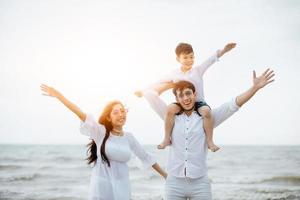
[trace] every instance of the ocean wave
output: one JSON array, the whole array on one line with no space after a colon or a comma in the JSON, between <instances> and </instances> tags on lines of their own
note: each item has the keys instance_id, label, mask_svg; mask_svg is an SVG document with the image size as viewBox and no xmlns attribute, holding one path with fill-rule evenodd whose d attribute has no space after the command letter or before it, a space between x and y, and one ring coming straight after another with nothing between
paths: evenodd
<instances>
[{"instance_id":1,"label":"ocean wave","mask_svg":"<svg viewBox=\"0 0 300 200\"><path fill-rule=\"evenodd\" d=\"M24 168L22 166L16 165L0 165L0 170L14 170Z\"/></svg>"},{"instance_id":2,"label":"ocean wave","mask_svg":"<svg viewBox=\"0 0 300 200\"><path fill-rule=\"evenodd\" d=\"M142 181L157 180L162 179L162 177L156 174L146 174L143 176L133 177L132 176L131 181L137 182Z\"/></svg>"},{"instance_id":3,"label":"ocean wave","mask_svg":"<svg viewBox=\"0 0 300 200\"><path fill-rule=\"evenodd\" d=\"M142 169L136 166L130 166L129 169L131 171L138 171Z\"/></svg>"},{"instance_id":4,"label":"ocean wave","mask_svg":"<svg viewBox=\"0 0 300 200\"><path fill-rule=\"evenodd\" d=\"M37 179L44 179L42 180L46 181L50 179L57 179L58 177L56 174L48 174L34 173L32 174L24 174L17 176L6 178L5 181L10 182L16 182L25 181L23 182L35 181ZM68 176L60 175L59 176L59 178L68 179L72 178L72 176Z\"/></svg>"},{"instance_id":5,"label":"ocean wave","mask_svg":"<svg viewBox=\"0 0 300 200\"><path fill-rule=\"evenodd\" d=\"M283 184L296 185L300 185L300 176L274 176L274 177L254 180L240 179L228 179L224 180L224 179L219 180L214 179L210 180L214 183L221 184L228 184L226 183L235 184L240 184L244 185L253 184Z\"/></svg>"},{"instance_id":6,"label":"ocean wave","mask_svg":"<svg viewBox=\"0 0 300 200\"><path fill-rule=\"evenodd\" d=\"M28 158L23 158L9 157L1 157L0 159L1 163L2 161L6 161L7 163L7 161L18 162L25 162L32 161Z\"/></svg>"},{"instance_id":7,"label":"ocean wave","mask_svg":"<svg viewBox=\"0 0 300 200\"><path fill-rule=\"evenodd\" d=\"M74 200L79 199L77 200L82 200L82 198L70 197L59 197L55 198L48 198L44 200Z\"/></svg>"},{"instance_id":8,"label":"ocean wave","mask_svg":"<svg viewBox=\"0 0 300 200\"><path fill-rule=\"evenodd\" d=\"M49 160L60 161L82 161L77 158L65 156L56 156L54 157L53 157Z\"/></svg>"},{"instance_id":9,"label":"ocean wave","mask_svg":"<svg viewBox=\"0 0 300 200\"><path fill-rule=\"evenodd\" d=\"M36 179L41 177L43 175L36 173L29 175L23 175L15 177L8 178L7 181L9 182L24 181L32 181Z\"/></svg>"},{"instance_id":10,"label":"ocean wave","mask_svg":"<svg viewBox=\"0 0 300 200\"><path fill-rule=\"evenodd\" d=\"M6 190L0 190L0 199L3 200L1 199L5 200L8 199L6 200L14 199L9 197L15 197L20 194L22 193L13 191Z\"/></svg>"},{"instance_id":11,"label":"ocean wave","mask_svg":"<svg viewBox=\"0 0 300 200\"><path fill-rule=\"evenodd\" d=\"M72 171L80 171L89 170L89 167L86 165L80 165L76 166L78 165L71 166L67 165L69 166L61 165L46 165L44 166L40 166L38 169L38 170L43 171L50 171L48 172L55 171L65 170Z\"/></svg>"},{"instance_id":12,"label":"ocean wave","mask_svg":"<svg viewBox=\"0 0 300 200\"><path fill-rule=\"evenodd\" d=\"M267 179L262 180L260 183L280 183L298 185L300 184L300 176L277 176L275 177L274 177Z\"/></svg>"},{"instance_id":13,"label":"ocean wave","mask_svg":"<svg viewBox=\"0 0 300 200\"><path fill-rule=\"evenodd\" d=\"M288 189L277 189L279 188L274 189L270 188L272 189L257 189L259 188L252 190L256 193L263 194L275 194L273 195L278 194L287 194L293 191L290 190Z\"/></svg>"}]
</instances>

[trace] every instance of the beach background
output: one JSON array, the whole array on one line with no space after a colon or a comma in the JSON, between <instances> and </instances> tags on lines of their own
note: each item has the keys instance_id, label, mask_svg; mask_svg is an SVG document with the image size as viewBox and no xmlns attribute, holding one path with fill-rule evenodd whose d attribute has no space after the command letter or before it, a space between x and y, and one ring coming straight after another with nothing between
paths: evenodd
<instances>
[{"instance_id":1,"label":"beach background","mask_svg":"<svg viewBox=\"0 0 300 200\"><path fill-rule=\"evenodd\" d=\"M252 70L256 70L258 75L268 67L275 71L275 81L259 92L233 116L214 130L215 143L221 146L221 151L208 156L209 176L212 183L214 199L268 199L272 200L299 199L300 139L299 133L300 93L300 70L299 66L300 50L300 0L185 0L132 0L128 1L116 0L105 1L87 0L0 0L0 199L53 199L86 199L91 167L85 164L85 145L90 141L78 132L79 120L55 99L43 96L39 88L42 83L55 87L84 111L93 114L97 119L108 100L120 99L129 109L125 130L133 133L140 143L144 145L158 160L164 166L167 151L157 151L154 146L161 142L163 133L163 122L151 109L145 100L137 98L133 94L136 89L143 89L175 68L179 67L175 57L174 49L179 42L187 42L192 44L195 52L195 65L200 64L217 50L223 48L228 42L237 42L237 47L223 57L208 70L204 77L204 88L205 98L209 105L214 108L231 99L249 87L252 80ZM137 160L133 159L130 163L133 199L162 199L164 181L151 171L144 171ZM168 103L175 101L172 94L169 90L161 98Z\"/></svg>"},{"instance_id":2,"label":"beach background","mask_svg":"<svg viewBox=\"0 0 300 200\"><path fill-rule=\"evenodd\" d=\"M92 166L88 166L85 161L85 154L86 148L81 145L0 145L0 200L82 200L87 199L88 193L89 178ZM217 153L208 153L208 174L212 185L213 199L218 200L230 200L234 199L241 200L296 200L300 199L300 146L222 146L222 149ZM152 170L143 168L140 161L134 156L129 164L130 168L130 176L132 188L132 200L160 200L163 198L164 186L164 180L160 177ZM151 154L155 156L159 163L164 166L166 155L168 150L156 150L154 146L144 146Z\"/></svg>"}]
</instances>

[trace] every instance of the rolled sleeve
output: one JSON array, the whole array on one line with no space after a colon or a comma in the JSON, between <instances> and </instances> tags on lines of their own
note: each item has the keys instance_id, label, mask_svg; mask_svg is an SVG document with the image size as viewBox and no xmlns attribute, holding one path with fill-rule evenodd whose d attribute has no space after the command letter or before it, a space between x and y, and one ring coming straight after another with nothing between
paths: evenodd
<instances>
[{"instance_id":1,"label":"rolled sleeve","mask_svg":"<svg viewBox=\"0 0 300 200\"><path fill-rule=\"evenodd\" d=\"M223 104L217 108L213 109L212 108L212 113L214 120L214 127L217 127L219 125L234 114L234 113L238 111L240 107L238 106L236 102L236 98L232 98L229 102Z\"/></svg>"},{"instance_id":2,"label":"rolled sleeve","mask_svg":"<svg viewBox=\"0 0 300 200\"><path fill-rule=\"evenodd\" d=\"M201 64L199 66L195 67L197 69L198 73L198 74L201 78L203 75L210 66L216 62L219 61L218 54L220 51L221 50L217 50L216 52Z\"/></svg>"},{"instance_id":3,"label":"rolled sleeve","mask_svg":"<svg viewBox=\"0 0 300 200\"><path fill-rule=\"evenodd\" d=\"M230 110L234 112L238 111L240 108L241 107L237 105L236 98L232 98L230 102Z\"/></svg>"}]
</instances>

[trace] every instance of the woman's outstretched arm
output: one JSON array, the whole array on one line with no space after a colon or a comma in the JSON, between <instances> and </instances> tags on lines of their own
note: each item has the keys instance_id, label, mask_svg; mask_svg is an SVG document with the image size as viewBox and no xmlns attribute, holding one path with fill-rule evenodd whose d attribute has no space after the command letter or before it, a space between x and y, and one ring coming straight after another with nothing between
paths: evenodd
<instances>
[{"instance_id":1,"label":"woman's outstretched arm","mask_svg":"<svg viewBox=\"0 0 300 200\"><path fill-rule=\"evenodd\" d=\"M40 86L42 91L44 92L43 95L56 98L61 102L70 110L75 114L83 121L85 121L86 117L86 114L80 110L77 106L66 98L58 91L54 88L46 85L44 84L43 84Z\"/></svg>"}]
</instances>

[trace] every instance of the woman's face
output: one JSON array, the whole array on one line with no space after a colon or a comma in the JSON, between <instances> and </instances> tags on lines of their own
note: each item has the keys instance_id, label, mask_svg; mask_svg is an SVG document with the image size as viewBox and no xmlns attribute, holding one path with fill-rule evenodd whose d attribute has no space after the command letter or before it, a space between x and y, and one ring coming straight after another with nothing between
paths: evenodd
<instances>
[{"instance_id":1,"label":"woman's face","mask_svg":"<svg viewBox=\"0 0 300 200\"><path fill-rule=\"evenodd\" d=\"M124 107L124 106L120 104L115 104L117 105L114 105L112 110L110 114L110 120L114 128L115 127L121 127L125 124L126 120L126 117L127 111Z\"/></svg>"}]
</instances>

